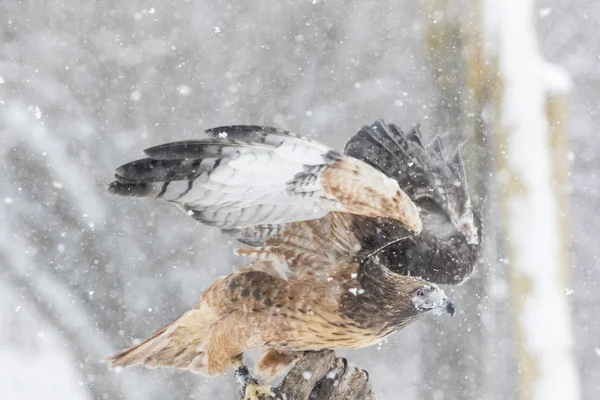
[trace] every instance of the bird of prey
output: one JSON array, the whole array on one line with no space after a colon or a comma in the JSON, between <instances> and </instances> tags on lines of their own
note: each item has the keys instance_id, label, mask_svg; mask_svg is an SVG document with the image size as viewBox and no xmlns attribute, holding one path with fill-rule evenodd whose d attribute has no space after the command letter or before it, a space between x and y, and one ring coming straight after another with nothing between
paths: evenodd
<instances>
[{"instance_id":1,"label":"bird of prey","mask_svg":"<svg viewBox=\"0 0 600 400\"><path fill-rule=\"evenodd\" d=\"M251 348L265 351L255 370L267 381L275 377L304 351L343 348L358 348L373 345L425 314L446 312L454 315L454 304L436 284L459 284L472 273L480 249L482 224L470 203L464 169L459 151L447 160L439 139L426 148L417 127L406 134L394 125L380 120L363 128L348 142L344 154L280 129L261 126L226 126L207 130L208 138L164 144L145 150L146 157L119 167L108 189L113 194L157 199L172 203L198 221L217 228L244 243L237 253L250 259L204 291L200 303L138 345L110 357L112 368L139 364L149 367L169 366L211 376L223 373L230 368L241 368L243 353ZM246 388L246 398L255 398L261 387Z\"/></svg>"}]
</instances>

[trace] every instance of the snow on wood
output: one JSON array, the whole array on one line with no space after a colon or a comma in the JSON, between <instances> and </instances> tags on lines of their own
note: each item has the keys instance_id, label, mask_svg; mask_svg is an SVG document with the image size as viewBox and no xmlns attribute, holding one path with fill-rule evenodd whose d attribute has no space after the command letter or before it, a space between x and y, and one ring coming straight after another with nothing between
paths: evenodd
<instances>
[{"instance_id":1,"label":"snow on wood","mask_svg":"<svg viewBox=\"0 0 600 400\"><path fill-rule=\"evenodd\" d=\"M533 2L521 0L494 1L488 0L485 8L488 46L496 58L502 92L499 106L502 137L500 147L503 168L498 173L503 193L504 210L506 214L507 253L510 259L514 300L517 307L517 339L520 343L519 354L520 391L522 399L577 399L581 396L574 353L569 306L566 294L566 267L558 253L561 248L558 215L558 202L552 186L551 175L550 129L546 115L547 94L566 91L570 88L570 81L562 69L547 63L540 54L534 28Z\"/></svg>"}]
</instances>

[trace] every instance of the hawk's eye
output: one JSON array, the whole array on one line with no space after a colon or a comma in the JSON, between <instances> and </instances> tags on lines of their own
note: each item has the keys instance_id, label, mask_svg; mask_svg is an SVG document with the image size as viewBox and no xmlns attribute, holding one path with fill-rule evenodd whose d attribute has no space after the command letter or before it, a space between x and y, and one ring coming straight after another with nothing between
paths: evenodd
<instances>
[{"instance_id":1,"label":"hawk's eye","mask_svg":"<svg viewBox=\"0 0 600 400\"><path fill-rule=\"evenodd\" d=\"M426 291L425 288L421 288L416 291L417 298L418 297L424 299L426 295Z\"/></svg>"}]
</instances>

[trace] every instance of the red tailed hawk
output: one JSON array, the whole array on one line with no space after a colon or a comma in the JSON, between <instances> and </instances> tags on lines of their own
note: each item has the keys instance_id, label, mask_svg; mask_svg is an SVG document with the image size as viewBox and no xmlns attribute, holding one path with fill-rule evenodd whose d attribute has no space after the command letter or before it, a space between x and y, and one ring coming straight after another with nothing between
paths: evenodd
<instances>
[{"instance_id":1,"label":"red tailed hawk","mask_svg":"<svg viewBox=\"0 0 600 400\"><path fill-rule=\"evenodd\" d=\"M423 145L417 128L407 134L381 120L364 127L349 141L344 154L276 128L257 126L228 126L207 130L208 138L165 144L145 150L147 157L119 167L109 189L112 194L158 199L174 204L196 220L218 228L246 244L237 252L252 259L215 283L203 293L200 303L141 343L109 358L112 368L140 364L149 367L167 366L215 376L240 365L244 351L260 348L265 352L256 369L261 376L271 379L304 351L371 346L425 314L444 312L454 314L454 304L436 284L459 284L472 273L481 244L481 222L471 207L460 153L446 161L439 138L428 150Z\"/></svg>"}]
</instances>

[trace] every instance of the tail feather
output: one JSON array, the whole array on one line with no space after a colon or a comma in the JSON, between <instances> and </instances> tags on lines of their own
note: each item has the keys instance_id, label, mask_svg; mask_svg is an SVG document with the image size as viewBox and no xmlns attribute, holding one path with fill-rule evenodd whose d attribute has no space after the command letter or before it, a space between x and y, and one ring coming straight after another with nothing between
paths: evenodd
<instances>
[{"instance_id":1,"label":"tail feather","mask_svg":"<svg viewBox=\"0 0 600 400\"><path fill-rule=\"evenodd\" d=\"M205 351L209 335L206 329L208 325L202 315L202 311L198 309L193 309L177 320L164 327L138 345L120 352L108 358L110 368L119 368L135 365L143 365L149 368L154 368L164 366L171 366L176 368L193 372L206 374L207 359Z\"/></svg>"},{"instance_id":2,"label":"tail feather","mask_svg":"<svg viewBox=\"0 0 600 400\"><path fill-rule=\"evenodd\" d=\"M140 364L145 365L151 368L156 367L160 364L158 360L164 358L165 350L172 349L170 335L177 327L174 322L162 328L153 335L137 345L113 355L108 358L110 368L117 368ZM163 357L159 357L162 353Z\"/></svg>"}]
</instances>

